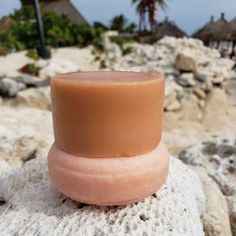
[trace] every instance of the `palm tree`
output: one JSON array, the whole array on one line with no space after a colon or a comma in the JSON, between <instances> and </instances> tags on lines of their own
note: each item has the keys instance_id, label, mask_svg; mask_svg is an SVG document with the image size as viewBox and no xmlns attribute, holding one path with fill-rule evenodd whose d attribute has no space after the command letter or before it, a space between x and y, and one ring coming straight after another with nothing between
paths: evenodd
<instances>
[{"instance_id":1,"label":"palm tree","mask_svg":"<svg viewBox=\"0 0 236 236\"><path fill-rule=\"evenodd\" d=\"M165 9L167 5L166 4L166 0L132 0L133 3L138 5L137 6L136 9L140 16L139 30L142 31L142 26L145 25L145 16L147 12L150 26L151 32L156 32L157 28L157 11L158 11L157 7L158 5L163 9Z\"/></svg>"},{"instance_id":2,"label":"palm tree","mask_svg":"<svg viewBox=\"0 0 236 236\"><path fill-rule=\"evenodd\" d=\"M128 21L126 17L122 14L121 15L115 16L111 21L110 27L112 30L116 30L120 32L124 31L125 27L126 28Z\"/></svg>"},{"instance_id":3,"label":"palm tree","mask_svg":"<svg viewBox=\"0 0 236 236\"><path fill-rule=\"evenodd\" d=\"M135 5L137 2L137 5L136 10L140 17L139 22L139 32L143 32L141 31L146 30L146 18L147 4L147 0L132 0L132 1Z\"/></svg>"}]
</instances>

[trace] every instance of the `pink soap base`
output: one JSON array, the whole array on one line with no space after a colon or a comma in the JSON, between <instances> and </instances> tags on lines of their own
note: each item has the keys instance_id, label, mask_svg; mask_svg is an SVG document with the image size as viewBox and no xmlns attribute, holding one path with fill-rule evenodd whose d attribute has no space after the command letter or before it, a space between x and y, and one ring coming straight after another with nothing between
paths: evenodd
<instances>
[{"instance_id":1,"label":"pink soap base","mask_svg":"<svg viewBox=\"0 0 236 236\"><path fill-rule=\"evenodd\" d=\"M106 158L92 158L80 157L66 153L54 144L52 145L48 157L48 162L49 176L52 182L58 190L70 198L79 202L97 205L123 205L139 201L156 192L165 182L168 175L169 163L169 155L165 145L161 142L153 151L146 154L132 157Z\"/></svg>"}]
</instances>

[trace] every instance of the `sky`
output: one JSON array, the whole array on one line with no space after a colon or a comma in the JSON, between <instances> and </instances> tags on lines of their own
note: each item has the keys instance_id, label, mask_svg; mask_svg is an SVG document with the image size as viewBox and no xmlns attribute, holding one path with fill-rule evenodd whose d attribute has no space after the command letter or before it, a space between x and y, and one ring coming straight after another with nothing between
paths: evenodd
<instances>
[{"instance_id":1,"label":"sky","mask_svg":"<svg viewBox=\"0 0 236 236\"><path fill-rule=\"evenodd\" d=\"M236 0L167 0L168 7L165 11L161 10L159 12L159 20L163 20L167 16L185 31L189 34L193 33L210 19L210 16L214 16L217 20L220 16L221 12L226 12L226 19L231 20L236 16ZM94 21L100 21L104 23L109 23L112 17L119 14L123 14L131 21L138 23L138 16L135 11L135 7L132 5L131 0L71 0L73 3L90 23ZM20 7L20 0L0 0L0 18L5 15L7 15Z\"/></svg>"}]
</instances>

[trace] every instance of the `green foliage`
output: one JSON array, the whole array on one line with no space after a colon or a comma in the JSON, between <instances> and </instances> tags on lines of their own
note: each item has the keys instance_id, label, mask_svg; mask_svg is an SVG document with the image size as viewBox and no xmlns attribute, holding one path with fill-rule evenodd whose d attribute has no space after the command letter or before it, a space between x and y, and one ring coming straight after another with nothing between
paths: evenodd
<instances>
[{"instance_id":1,"label":"green foliage","mask_svg":"<svg viewBox=\"0 0 236 236\"><path fill-rule=\"evenodd\" d=\"M102 50L101 34L105 31L111 29L126 33L133 33L136 27L135 23L129 23L123 14L113 18L111 22L111 26L109 27L99 22L94 22L93 26L85 25L79 26L71 22L66 15L59 15L54 12L48 12L43 15L44 28L46 43L47 46L55 47L70 46L77 46L81 47L93 44L97 49ZM0 55L5 55L11 50L36 49L39 45L39 39L36 22L34 8L31 6L27 6L15 11L11 16L10 26L3 30L0 30ZM27 56L36 60L38 59L35 51L28 51ZM117 43L123 44L118 39Z\"/></svg>"},{"instance_id":2,"label":"green foliage","mask_svg":"<svg viewBox=\"0 0 236 236\"><path fill-rule=\"evenodd\" d=\"M0 56L6 56L7 55L9 51L7 47L0 45Z\"/></svg>"},{"instance_id":3,"label":"green foliage","mask_svg":"<svg viewBox=\"0 0 236 236\"><path fill-rule=\"evenodd\" d=\"M111 30L116 30L120 32L122 32L133 33L136 27L136 24L134 23L129 23L127 18L122 14L117 16L116 16L111 20L110 27Z\"/></svg>"},{"instance_id":4,"label":"green foliage","mask_svg":"<svg viewBox=\"0 0 236 236\"><path fill-rule=\"evenodd\" d=\"M35 49L31 49L26 52L26 56L36 61L37 60L39 60L39 57L36 50Z\"/></svg>"},{"instance_id":5,"label":"green foliage","mask_svg":"<svg viewBox=\"0 0 236 236\"><path fill-rule=\"evenodd\" d=\"M38 76L39 74L39 72L41 68L37 66L33 63L28 63L30 64L27 64L20 69L19 70L20 72L28 74L35 76Z\"/></svg>"},{"instance_id":6,"label":"green foliage","mask_svg":"<svg viewBox=\"0 0 236 236\"><path fill-rule=\"evenodd\" d=\"M109 29L107 26L100 22L95 21L93 24L93 27L99 30L104 31L105 31Z\"/></svg>"},{"instance_id":7,"label":"green foliage","mask_svg":"<svg viewBox=\"0 0 236 236\"><path fill-rule=\"evenodd\" d=\"M127 55L132 53L132 47L123 47L123 50L122 51L123 55Z\"/></svg>"},{"instance_id":8,"label":"green foliage","mask_svg":"<svg viewBox=\"0 0 236 236\"><path fill-rule=\"evenodd\" d=\"M135 31L136 27L137 27L135 23L131 22L133 23L131 23L126 27L125 32L132 33Z\"/></svg>"},{"instance_id":9,"label":"green foliage","mask_svg":"<svg viewBox=\"0 0 236 236\"><path fill-rule=\"evenodd\" d=\"M112 40L112 42L116 43L121 48L123 56L124 55L126 55L131 53L132 52L132 48L130 47L128 47L124 44L135 42L135 38L131 37L130 38L124 37L114 37L110 39Z\"/></svg>"},{"instance_id":10,"label":"green foliage","mask_svg":"<svg viewBox=\"0 0 236 236\"><path fill-rule=\"evenodd\" d=\"M102 25L97 23L92 27L88 25L84 25L80 26L72 23L67 16L63 15L59 15L54 12L48 12L43 15L44 30L47 45L52 47L69 46L76 45L81 47L86 46L94 42L95 39L98 38L105 29ZM2 50L1 48L16 49L16 50L29 49L36 48L39 44L39 39L35 17L34 9L30 6L20 8L22 9L15 11L13 15L11 16L12 20L10 27L6 30L0 30L0 54Z\"/></svg>"},{"instance_id":11,"label":"green foliage","mask_svg":"<svg viewBox=\"0 0 236 236\"><path fill-rule=\"evenodd\" d=\"M126 17L122 14L117 16L116 16L111 20L111 24L110 27L112 30L116 30L120 32L124 31L125 27L126 28L128 21Z\"/></svg>"}]
</instances>

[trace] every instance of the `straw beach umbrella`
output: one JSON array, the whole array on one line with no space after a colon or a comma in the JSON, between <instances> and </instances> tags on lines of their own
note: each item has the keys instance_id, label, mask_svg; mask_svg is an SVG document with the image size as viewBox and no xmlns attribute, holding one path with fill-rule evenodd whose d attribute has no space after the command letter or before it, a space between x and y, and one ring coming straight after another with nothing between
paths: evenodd
<instances>
[{"instance_id":1,"label":"straw beach umbrella","mask_svg":"<svg viewBox=\"0 0 236 236\"><path fill-rule=\"evenodd\" d=\"M213 28L215 23L214 21L214 17L212 15L210 21L205 24L205 25L192 35L192 37L199 39L203 41L204 41L205 44L208 45L211 37L211 33L212 29Z\"/></svg>"},{"instance_id":2,"label":"straw beach umbrella","mask_svg":"<svg viewBox=\"0 0 236 236\"><path fill-rule=\"evenodd\" d=\"M220 19L214 23L210 30L210 40L219 42L221 41L225 41L229 40L230 36L230 32L229 23L225 18L225 14L223 12Z\"/></svg>"},{"instance_id":3,"label":"straw beach umbrella","mask_svg":"<svg viewBox=\"0 0 236 236\"><path fill-rule=\"evenodd\" d=\"M53 11L61 15L67 15L67 16L71 21L72 22L79 25L88 24L88 23L86 20L79 11L71 2L70 0L41 0L40 3L43 3L43 7L42 11L44 12ZM32 5L34 1L30 0L21 0L23 6L28 5Z\"/></svg>"},{"instance_id":4,"label":"straw beach umbrella","mask_svg":"<svg viewBox=\"0 0 236 236\"><path fill-rule=\"evenodd\" d=\"M179 38L182 37L187 37L187 34L183 31L173 22L169 21L167 17L166 16L165 21L164 21L159 24L156 36L157 39L163 38L165 36L171 36Z\"/></svg>"},{"instance_id":5,"label":"straw beach umbrella","mask_svg":"<svg viewBox=\"0 0 236 236\"><path fill-rule=\"evenodd\" d=\"M9 16L4 16L0 21L0 30L3 30L9 28L10 24L12 21L11 17Z\"/></svg>"},{"instance_id":6,"label":"straw beach umbrella","mask_svg":"<svg viewBox=\"0 0 236 236\"><path fill-rule=\"evenodd\" d=\"M232 47L232 55L233 57L235 46L236 48L236 17L229 23L230 35L230 40L233 42Z\"/></svg>"},{"instance_id":7,"label":"straw beach umbrella","mask_svg":"<svg viewBox=\"0 0 236 236\"><path fill-rule=\"evenodd\" d=\"M230 36L231 40L236 40L236 17L229 23L230 33L231 31Z\"/></svg>"}]
</instances>

